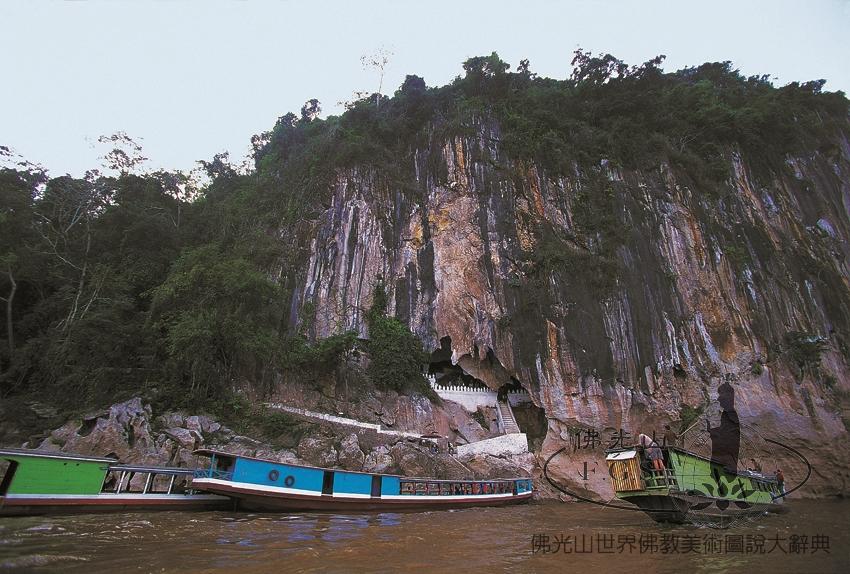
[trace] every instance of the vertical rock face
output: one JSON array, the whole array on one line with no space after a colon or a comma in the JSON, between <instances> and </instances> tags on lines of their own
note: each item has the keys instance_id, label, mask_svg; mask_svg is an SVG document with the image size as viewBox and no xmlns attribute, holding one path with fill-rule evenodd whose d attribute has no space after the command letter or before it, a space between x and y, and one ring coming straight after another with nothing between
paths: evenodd
<instances>
[{"instance_id":1,"label":"vertical rock face","mask_svg":"<svg viewBox=\"0 0 850 574\"><path fill-rule=\"evenodd\" d=\"M450 337L453 362L494 389L514 379L527 389L550 423L542 455L559 448L571 428L595 428L601 433L622 428L635 434L679 419L683 405L695 407L715 401L720 382L732 379L741 420L809 449L812 461L836 465L819 476L821 493L847 492L846 446L847 431L842 416L842 401L850 389L846 360L850 318L850 273L847 266L850 232L850 144L842 137L834 154L780 158L772 168L754 166L730 149L728 181L710 184L664 162L646 171L625 171L608 164L576 167L570 176L553 176L535 165L512 160L500 150L498 124L482 120L473 136L431 140L430 148L414 151L401 179L366 167L338 173L332 204L313 228L303 281L294 298L292 323L305 323L318 338L351 328L368 337L364 316L377 281L384 281L390 297L390 311L407 323L431 351L440 347L440 338ZM809 362L795 360L789 333L826 341L816 373Z\"/></svg>"}]
</instances>

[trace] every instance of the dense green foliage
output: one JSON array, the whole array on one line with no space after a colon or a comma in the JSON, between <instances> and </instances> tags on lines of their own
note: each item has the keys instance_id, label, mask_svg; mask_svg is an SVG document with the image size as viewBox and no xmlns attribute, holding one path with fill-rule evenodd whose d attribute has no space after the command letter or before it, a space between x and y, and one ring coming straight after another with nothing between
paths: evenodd
<instances>
[{"instance_id":1,"label":"dense green foliage","mask_svg":"<svg viewBox=\"0 0 850 574\"><path fill-rule=\"evenodd\" d=\"M605 292L616 275L615 248L627 239L613 214L613 196L608 183L593 175L602 161L636 169L670 161L683 167L708 194L726 174L732 149L767 168L791 152L836 153L827 143L847 119L848 102L841 93L823 93L821 81L775 87L765 77L743 77L726 61L665 74L660 57L634 68L610 57L576 52L573 77L563 80L536 77L524 60L515 73L494 54L465 61L464 76L441 88L428 88L422 78L409 75L393 97L373 96L354 102L343 115L319 119L319 102L310 100L299 115L284 114L270 132L253 137L255 171L239 173L222 154L203 164L212 182L190 201L184 174L161 172L133 176L134 159L113 153L117 177L91 172L86 178L50 177L33 165L0 169L0 310L0 395L37 395L59 403L82 406L146 392L172 404L213 402L226 406L234 389L247 384L266 391L283 372L317 380L333 373L359 352L368 353L367 377L378 387L398 390L427 389L419 368L424 360L421 344L398 318L388 316L380 292L368 317L370 340L364 344L351 332L316 341L308 335L310 300L302 304L301 327L289 324L293 292L303 267L312 223L329 205L337 172L345 168L372 168L410 197L422 192L409 173L415 153L451 135L474 133L483 123L498 125L502 151L516 160L534 162L552 174L579 173L587 185L576 201L576 230L585 237L562 237L554 230L538 229L541 249L529 255L531 286L543 287L554 270L577 267L590 270L587 288ZM805 341L790 346L801 369L811 363ZM433 164L434 177L444 176L445 165ZM730 259L745 257L728 248Z\"/></svg>"},{"instance_id":2,"label":"dense green foliage","mask_svg":"<svg viewBox=\"0 0 850 574\"><path fill-rule=\"evenodd\" d=\"M280 365L282 369L293 374L302 380L319 383L331 376L348 382L351 378L347 373L338 372L342 369L350 369L352 360L360 352L360 345L355 332L347 331L312 342L302 335L298 335L285 338L281 347L281 358Z\"/></svg>"},{"instance_id":3,"label":"dense green foliage","mask_svg":"<svg viewBox=\"0 0 850 574\"><path fill-rule=\"evenodd\" d=\"M373 305L368 314L369 338L367 347L369 358L367 373L371 381L379 388L401 391L412 391L427 392L429 387L422 373L422 369L428 358L422 347L422 343L410 331L408 327L397 319L386 315L387 301L384 286L380 282L374 292Z\"/></svg>"},{"instance_id":4,"label":"dense green foliage","mask_svg":"<svg viewBox=\"0 0 850 574\"><path fill-rule=\"evenodd\" d=\"M223 252L216 244L183 251L164 283L152 290L151 317L165 344L166 364L173 377L185 381L185 392L190 395L199 394L203 397L222 394L228 390L226 386L236 380L236 373L258 384L268 380L279 345L278 334L280 294L277 285L247 260L232 253Z\"/></svg>"},{"instance_id":5,"label":"dense green foliage","mask_svg":"<svg viewBox=\"0 0 850 574\"><path fill-rule=\"evenodd\" d=\"M602 160L626 167L646 168L667 160L687 168L697 184L710 184L726 177L730 150L737 149L756 165L780 162L786 153L811 151L833 140L836 128L845 124L849 103L842 93L822 92L823 80L774 87L766 76L743 77L727 62L706 64L666 74L660 68L663 56L632 68L609 55L594 57L588 53L576 52L572 77L563 81L535 76L524 61L513 74L496 54L471 59L464 63L465 76L441 88L426 88L421 78L410 75L392 98L375 107L373 98L360 99L342 116L310 121L298 120L293 113L281 118L257 154L259 172L271 174L310 197L327 199L328 183L336 168L371 165L392 173L407 164L417 147L426 147L428 139L422 128L430 124L438 134L471 133L483 119L492 118L500 125L502 148L514 158L532 160L552 173L574 173L576 166L598 166Z\"/></svg>"}]
</instances>

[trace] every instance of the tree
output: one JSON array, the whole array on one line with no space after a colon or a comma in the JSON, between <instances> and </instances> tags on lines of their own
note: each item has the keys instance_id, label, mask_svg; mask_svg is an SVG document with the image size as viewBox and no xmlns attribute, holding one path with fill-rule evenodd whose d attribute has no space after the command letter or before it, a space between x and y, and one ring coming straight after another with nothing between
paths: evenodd
<instances>
[{"instance_id":1,"label":"tree","mask_svg":"<svg viewBox=\"0 0 850 574\"><path fill-rule=\"evenodd\" d=\"M251 139L252 157L256 163L263 149L270 143L272 136L272 131L265 131L258 134L252 135Z\"/></svg>"},{"instance_id":2,"label":"tree","mask_svg":"<svg viewBox=\"0 0 850 574\"><path fill-rule=\"evenodd\" d=\"M0 300L5 303L5 329L9 363L15 350L15 339L14 318L15 298L18 293L21 267L33 264L32 246L36 241L33 231L33 203L38 189L47 179L46 173L38 169L30 169L22 170L3 168L0 171L0 275L5 279L6 285ZM4 370L0 361L0 373Z\"/></svg>"},{"instance_id":3,"label":"tree","mask_svg":"<svg viewBox=\"0 0 850 574\"><path fill-rule=\"evenodd\" d=\"M372 54L361 56L361 64L364 69L373 69L377 71L379 76L379 82L377 91L375 93L375 99L376 107L379 107L383 81L386 67L394 54L390 51L384 48L380 48Z\"/></svg>"},{"instance_id":4,"label":"tree","mask_svg":"<svg viewBox=\"0 0 850 574\"><path fill-rule=\"evenodd\" d=\"M481 56L470 58L463 63L463 67L466 73L466 84L468 93L473 96L499 95L504 94L508 84L508 77L506 73L511 67L500 58L496 52L492 52L489 56Z\"/></svg>"},{"instance_id":5,"label":"tree","mask_svg":"<svg viewBox=\"0 0 850 574\"><path fill-rule=\"evenodd\" d=\"M91 259L92 235L92 224L111 202L115 191L110 178L100 178L94 181L74 179L69 176L63 176L49 181L46 185L44 193L34 205L36 220L34 227L42 240L40 244L44 254L50 256L53 262L65 270L59 272L70 274L69 280L76 285L65 316L59 323L64 331L69 333L74 322L86 313L97 294L97 288L90 292L88 301L84 303L82 297L88 286Z\"/></svg>"},{"instance_id":6,"label":"tree","mask_svg":"<svg viewBox=\"0 0 850 574\"><path fill-rule=\"evenodd\" d=\"M422 77L415 75L406 75L405 79L396 95L411 96L418 96L425 93L427 89L426 83Z\"/></svg>"},{"instance_id":7,"label":"tree","mask_svg":"<svg viewBox=\"0 0 850 574\"><path fill-rule=\"evenodd\" d=\"M625 76L628 70L628 65L610 54L606 54L595 57L588 51L584 51L577 49L574 54L571 64L574 68L571 78L574 82L579 83L585 82L598 85L606 82L613 78L620 78Z\"/></svg>"},{"instance_id":8,"label":"tree","mask_svg":"<svg viewBox=\"0 0 850 574\"><path fill-rule=\"evenodd\" d=\"M124 175L134 172L134 170L149 159L142 155L142 146L121 130L110 135L103 135L98 138L99 143L115 146L101 158L104 162L104 167L118 172L119 174Z\"/></svg>"},{"instance_id":9,"label":"tree","mask_svg":"<svg viewBox=\"0 0 850 574\"><path fill-rule=\"evenodd\" d=\"M165 281L152 292L151 317L155 327L163 333L168 362L178 381L187 380L190 391L201 399L220 397L230 386L243 380L260 381L270 369L279 341L277 326L280 318L279 287L247 259L212 244L184 251Z\"/></svg>"},{"instance_id":10,"label":"tree","mask_svg":"<svg viewBox=\"0 0 850 574\"><path fill-rule=\"evenodd\" d=\"M307 123L311 122L318 117L322 110L319 100L314 98L307 101L301 108L301 121Z\"/></svg>"},{"instance_id":11,"label":"tree","mask_svg":"<svg viewBox=\"0 0 850 574\"><path fill-rule=\"evenodd\" d=\"M211 161L199 160L196 162L201 165L208 177L212 180L221 178L225 179L235 177L237 174L235 169L230 162L229 152L226 151L215 154Z\"/></svg>"}]
</instances>

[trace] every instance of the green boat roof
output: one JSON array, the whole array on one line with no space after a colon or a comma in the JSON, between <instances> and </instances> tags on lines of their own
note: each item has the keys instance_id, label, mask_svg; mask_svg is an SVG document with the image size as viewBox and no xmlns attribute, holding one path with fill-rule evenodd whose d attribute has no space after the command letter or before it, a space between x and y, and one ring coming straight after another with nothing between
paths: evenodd
<instances>
[{"instance_id":1,"label":"green boat roof","mask_svg":"<svg viewBox=\"0 0 850 574\"><path fill-rule=\"evenodd\" d=\"M681 447L673 446L659 446L660 449L675 452L702 460L711 464L723 466L723 463L706 456L695 453ZM748 470L726 469L726 473L753 478L770 482L777 482L776 476ZM630 446L605 450L606 460L623 460L616 455L623 453L636 452L640 449L645 448L638 445ZM629 455L622 458L631 458Z\"/></svg>"},{"instance_id":2,"label":"green boat roof","mask_svg":"<svg viewBox=\"0 0 850 574\"><path fill-rule=\"evenodd\" d=\"M23 457L44 458L61 459L91 462L114 463L118 460L114 458L96 457L73 454L31 449L0 449L0 457Z\"/></svg>"}]
</instances>

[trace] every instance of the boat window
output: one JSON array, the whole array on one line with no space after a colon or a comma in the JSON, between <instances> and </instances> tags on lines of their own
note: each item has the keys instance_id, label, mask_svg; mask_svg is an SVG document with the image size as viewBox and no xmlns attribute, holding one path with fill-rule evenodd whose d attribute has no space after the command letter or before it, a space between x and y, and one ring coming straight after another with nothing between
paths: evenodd
<instances>
[{"instance_id":1,"label":"boat window","mask_svg":"<svg viewBox=\"0 0 850 574\"><path fill-rule=\"evenodd\" d=\"M325 470L323 475L322 492L323 495L333 494L334 478L335 473L333 471Z\"/></svg>"},{"instance_id":2,"label":"boat window","mask_svg":"<svg viewBox=\"0 0 850 574\"><path fill-rule=\"evenodd\" d=\"M130 471L125 473L124 483L122 488L122 492L129 493L137 493L141 491L136 481L134 481L136 474L135 472Z\"/></svg>"},{"instance_id":3,"label":"boat window","mask_svg":"<svg viewBox=\"0 0 850 574\"><path fill-rule=\"evenodd\" d=\"M218 456L220 457L216 457L215 462L214 469L224 473L233 471L235 464L235 459L227 457L222 457Z\"/></svg>"},{"instance_id":4,"label":"boat window","mask_svg":"<svg viewBox=\"0 0 850 574\"><path fill-rule=\"evenodd\" d=\"M108 471L104 480L102 487L101 492L115 492L118 485L118 481L120 477L120 472L114 471Z\"/></svg>"},{"instance_id":5,"label":"boat window","mask_svg":"<svg viewBox=\"0 0 850 574\"><path fill-rule=\"evenodd\" d=\"M154 474L150 490L151 493L162 494L167 493L171 480L174 475L168 474Z\"/></svg>"}]
</instances>

